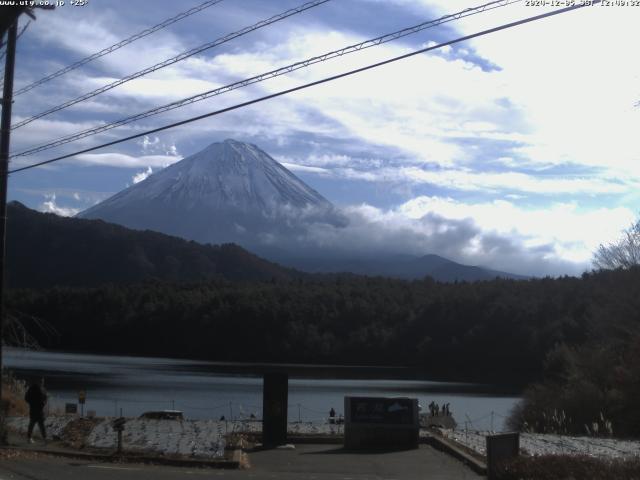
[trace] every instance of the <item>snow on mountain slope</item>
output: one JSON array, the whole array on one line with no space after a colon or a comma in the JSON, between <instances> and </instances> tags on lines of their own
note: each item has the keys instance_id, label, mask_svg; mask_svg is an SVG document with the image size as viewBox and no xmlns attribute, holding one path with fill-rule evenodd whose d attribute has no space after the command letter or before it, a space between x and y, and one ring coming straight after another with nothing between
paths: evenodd
<instances>
[{"instance_id":1,"label":"snow on mountain slope","mask_svg":"<svg viewBox=\"0 0 640 480\"><path fill-rule=\"evenodd\" d=\"M203 242L234 242L246 245L268 242L269 236L291 233L296 227L295 223L307 214L330 214L333 210L332 204L317 192L308 186L257 146L232 140L214 144L150 176L145 180L122 191L101 203L78 214L82 218L97 218L138 229L151 229Z\"/></svg>"},{"instance_id":2,"label":"snow on mountain slope","mask_svg":"<svg viewBox=\"0 0 640 480\"><path fill-rule=\"evenodd\" d=\"M201 151L174 164L113 196L100 204L85 211L79 216L86 217L111 207L124 206L132 202L154 199L169 203L179 202L186 211L202 204L214 209L231 207L249 211L256 209L266 209L285 204L300 208L309 205L319 205L328 206L329 202L317 192L309 187L274 159L254 145L239 142L232 140L226 140L221 143L215 143Z\"/></svg>"}]
</instances>

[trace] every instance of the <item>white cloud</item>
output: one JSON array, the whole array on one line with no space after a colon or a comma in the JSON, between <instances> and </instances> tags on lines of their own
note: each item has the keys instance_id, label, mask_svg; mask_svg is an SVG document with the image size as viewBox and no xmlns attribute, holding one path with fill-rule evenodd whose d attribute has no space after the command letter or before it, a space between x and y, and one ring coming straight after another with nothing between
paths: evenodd
<instances>
[{"instance_id":1,"label":"white cloud","mask_svg":"<svg viewBox=\"0 0 640 480\"><path fill-rule=\"evenodd\" d=\"M64 15L50 15L35 28L30 29L30 33L34 35L44 44L53 44L68 50L71 58L78 59L92 54L118 42L129 36L135 31L140 31L139 25L123 21L117 10L103 8L89 12L80 12L75 9L66 9ZM140 66L140 60L144 59L145 64L151 65L173 56L185 49L179 37L173 34L168 29L153 34L152 41L147 40L137 41L131 46L117 50L108 55L101 57L100 62L104 64L109 71L117 70L121 75L131 74L133 65ZM76 39L82 37L82 42ZM67 34L74 31L74 35Z\"/></svg>"},{"instance_id":2,"label":"white cloud","mask_svg":"<svg viewBox=\"0 0 640 480\"><path fill-rule=\"evenodd\" d=\"M326 175L330 173L330 171L324 168L304 165L300 165L286 162L279 162L288 169L295 172L315 173L316 174Z\"/></svg>"},{"instance_id":3,"label":"white cloud","mask_svg":"<svg viewBox=\"0 0 640 480\"><path fill-rule=\"evenodd\" d=\"M177 157L181 155L178 152L177 147L175 144L175 143L165 147L165 153L173 157Z\"/></svg>"},{"instance_id":4,"label":"white cloud","mask_svg":"<svg viewBox=\"0 0 640 480\"><path fill-rule=\"evenodd\" d=\"M12 190L16 193L25 194L29 196L40 197L44 196L48 201L52 195L57 199L66 199L71 200L74 202L81 202L85 204L95 204L113 195L116 192L110 192L83 190L60 188L48 188L44 189L36 188L32 189L28 188L17 187Z\"/></svg>"},{"instance_id":5,"label":"white cloud","mask_svg":"<svg viewBox=\"0 0 640 480\"><path fill-rule=\"evenodd\" d=\"M161 141L160 137L156 136L151 138L146 135L137 143L141 146L142 152L146 155L150 155L154 154L167 155L173 157L180 157L177 147L174 140L169 142Z\"/></svg>"},{"instance_id":6,"label":"white cloud","mask_svg":"<svg viewBox=\"0 0 640 480\"><path fill-rule=\"evenodd\" d=\"M455 218L431 211L418 218L412 218L400 209L386 210L364 204L347 208L342 211L347 220L346 224L338 226L324 222L310 223L306 232L295 237L296 245L309 252L341 252L353 257L394 255L401 253L421 256L427 254L437 254L464 264L477 265L513 273L528 275L544 275L579 274L589 268L589 259L584 256L571 257L566 252L573 247L569 241L563 242L553 239L535 238L514 230L504 233L488 228L471 218ZM536 240L535 245L530 243L532 239Z\"/></svg>"},{"instance_id":7,"label":"white cloud","mask_svg":"<svg viewBox=\"0 0 640 480\"><path fill-rule=\"evenodd\" d=\"M357 168L365 170L381 168L384 162L380 159L376 158L367 158L355 157L343 154L311 154L299 158L295 158L287 156L275 156L276 159L286 166L290 165L292 168L301 170L303 168L310 172L316 171L319 173L325 173L332 172L337 175L342 168Z\"/></svg>"},{"instance_id":8,"label":"white cloud","mask_svg":"<svg viewBox=\"0 0 640 480\"><path fill-rule=\"evenodd\" d=\"M523 208L502 199L486 203L467 203L448 198L420 196L409 201L398 207L397 212L413 219L419 219L427 215L434 214L450 220L472 220L483 232L496 234L508 238L520 238L524 248L534 248L540 245L553 245L553 256L557 259L586 264L590 261L592 254L599 244L608 242L618 237L621 231L629 225L636 213L625 207L603 208L581 211L576 203L558 203L542 208Z\"/></svg>"},{"instance_id":9,"label":"white cloud","mask_svg":"<svg viewBox=\"0 0 640 480\"><path fill-rule=\"evenodd\" d=\"M592 177L581 177L575 178L559 176L536 176L513 172L474 172L458 170L449 170L429 171L413 167L406 167L398 170L398 174L403 176L409 180L419 183L427 183L456 190L471 191L491 191L496 192L514 190L522 192L541 194L584 194L625 193L638 185L625 185L620 183Z\"/></svg>"},{"instance_id":10,"label":"white cloud","mask_svg":"<svg viewBox=\"0 0 640 480\"><path fill-rule=\"evenodd\" d=\"M66 120L56 120L48 118L42 118L31 123L17 130L12 134L11 139L12 153L23 151L42 144L47 143L55 139L75 133L80 130L90 129L98 126L99 122L77 122ZM73 143L76 149L78 145L84 145L88 142L94 141L96 139L84 139ZM12 161L30 162L32 157L20 157ZM14 122L18 122L26 117L14 117ZM47 151L45 155L50 154Z\"/></svg>"},{"instance_id":11,"label":"white cloud","mask_svg":"<svg viewBox=\"0 0 640 480\"><path fill-rule=\"evenodd\" d=\"M458 191L490 193L497 194L510 191L542 195L562 195L579 194L586 195L609 194L622 194L632 192L640 187L640 181L623 181L616 178L602 178L594 174L587 176L569 176L553 175L539 176L514 172L479 172L468 169L429 169L416 166L388 166L379 168L375 163L367 164L367 161L358 161L351 159L351 166L333 166L328 162L321 168L305 165L304 171L311 173L319 173L325 176L330 175L336 178L374 182L406 184L425 184ZM303 171L302 165L283 162L285 166ZM406 164L411 162L401 162Z\"/></svg>"},{"instance_id":12,"label":"white cloud","mask_svg":"<svg viewBox=\"0 0 640 480\"><path fill-rule=\"evenodd\" d=\"M157 146L160 142L160 138L156 136L151 139L148 135L145 135L141 141L139 142L142 148L143 152L147 153L150 150Z\"/></svg>"},{"instance_id":13,"label":"white cloud","mask_svg":"<svg viewBox=\"0 0 640 480\"><path fill-rule=\"evenodd\" d=\"M614 208L600 208L592 211L582 210L575 204L565 203L555 204L550 207L525 208L504 200L482 203L467 203L449 198L421 196L390 209L377 208L366 203L341 209L342 220L334 222L326 221L324 216L299 215L298 222L301 226L296 234L287 233L280 239L277 233L270 233L269 243L282 245L290 250L301 249L305 254L320 255L342 253L353 258L392 255L403 253L419 256L432 253L469 265L478 265L508 272L530 275L578 275L591 268L591 258L598 245L614 239L634 220L634 212L622 207Z\"/></svg>"},{"instance_id":14,"label":"white cloud","mask_svg":"<svg viewBox=\"0 0 640 480\"><path fill-rule=\"evenodd\" d=\"M57 205L56 201L56 197L55 193L44 196L45 200L40 206L39 210L46 213L53 213L57 215L66 217L73 216L78 213L80 209L68 207L64 207Z\"/></svg>"},{"instance_id":15,"label":"white cloud","mask_svg":"<svg viewBox=\"0 0 640 480\"><path fill-rule=\"evenodd\" d=\"M83 154L76 156L74 160L87 165L97 165L127 168L139 167L146 165L150 168L163 168L176 162L182 158L170 155L145 155L138 157L120 153L100 153L98 154Z\"/></svg>"},{"instance_id":16,"label":"white cloud","mask_svg":"<svg viewBox=\"0 0 640 480\"><path fill-rule=\"evenodd\" d=\"M571 162L593 166L622 168L638 177L640 172L637 165L640 152L635 133L640 114L640 109L632 107L639 97L637 85L640 74L640 64L628 61L632 46L637 40L636 26L640 18L640 11L635 8L606 8L597 5L495 34L475 39L469 43L481 54L499 64L503 69L496 77L496 86L502 94L526 113L530 127L526 144L520 151L533 161L558 163ZM496 10L489 16L474 16L455 24L465 34L485 28L489 22L496 24L550 10L546 8L531 9L522 4ZM589 42L595 30L607 38L607 42L595 42L590 49L576 49L567 62L566 50L558 47L569 34L574 42ZM439 5L442 12L459 8L462 2L439 0L428 4ZM612 55L610 45L618 45L616 55Z\"/></svg>"},{"instance_id":17,"label":"white cloud","mask_svg":"<svg viewBox=\"0 0 640 480\"><path fill-rule=\"evenodd\" d=\"M326 154L318 155L312 154L303 159L306 165L322 167L323 166L331 166L352 165L358 163L358 159L342 154Z\"/></svg>"},{"instance_id":18,"label":"white cloud","mask_svg":"<svg viewBox=\"0 0 640 480\"><path fill-rule=\"evenodd\" d=\"M133 184L136 184L144 180L150 176L153 172L152 168L149 166L145 171L139 172L135 174L132 178Z\"/></svg>"}]
</instances>

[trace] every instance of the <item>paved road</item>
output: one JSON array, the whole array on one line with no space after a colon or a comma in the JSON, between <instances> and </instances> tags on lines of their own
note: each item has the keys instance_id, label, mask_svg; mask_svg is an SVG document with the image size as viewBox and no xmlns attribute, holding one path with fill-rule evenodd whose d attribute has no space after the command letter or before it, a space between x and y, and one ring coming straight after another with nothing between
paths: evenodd
<instances>
[{"instance_id":1,"label":"paved road","mask_svg":"<svg viewBox=\"0 0 640 480\"><path fill-rule=\"evenodd\" d=\"M260 451L249 454L250 469L241 470L216 470L151 466L131 464L118 464L89 462L44 456L29 453L13 458L3 458L0 462L0 480L157 480L189 479L208 478L266 480L278 479L289 480L297 479L304 480L389 480L393 479L402 480L424 479L437 480L469 480L482 478L456 460L425 445L416 450L381 453L348 453L334 445L300 445L294 450L276 450Z\"/></svg>"}]
</instances>

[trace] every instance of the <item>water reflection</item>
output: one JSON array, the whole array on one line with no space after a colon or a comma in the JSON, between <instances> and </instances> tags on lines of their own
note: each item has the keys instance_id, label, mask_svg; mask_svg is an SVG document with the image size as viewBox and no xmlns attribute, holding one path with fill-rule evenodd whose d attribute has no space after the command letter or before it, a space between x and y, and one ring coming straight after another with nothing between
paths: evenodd
<instances>
[{"instance_id":1,"label":"water reflection","mask_svg":"<svg viewBox=\"0 0 640 480\"><path fill-rule=\"evenodd\" d=\"M188 360L49 352L35 352L7 348L4 352L4 364L22 378L44 378L52 398L51 408L61 410L66 402L77 402L77 392L84 389L87 393L86 409L95 411L99 415L125 415L136 416L145 411L170 408L181 409L188 418L211 418L261 415L262 395L262 377L246 373L260 370L261 365L223 364ZM408 379L383 380L367 378L343 378L357 376L352 369L336 366L320 368L295 366L290 380L289 413L290 420L323 421L332 407L342 414L344 395L375 396L404 396L417 397L422 405L428 405L432 401L451 404L451 410L460 424L470 419L474 428L489 428L492 416L495 430L502 429L504 418L518 399L514 392L488 385L434 382ZM369 376L379 374L391 376L399 371L392 369L380 372L365 369L359 372ZM337 378L307 378L320 375L332 374Z\"/></svg>"}]
</instances>

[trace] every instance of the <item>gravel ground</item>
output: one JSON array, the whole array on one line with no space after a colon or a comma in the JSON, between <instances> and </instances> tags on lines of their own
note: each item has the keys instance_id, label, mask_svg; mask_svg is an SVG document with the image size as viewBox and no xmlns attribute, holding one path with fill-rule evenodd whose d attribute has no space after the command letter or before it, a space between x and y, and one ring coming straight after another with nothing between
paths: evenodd
<instances>
[{"instance_id":1,"label":"gravel ground","mask_svg":"<svg viewBox=\"0 0 640 480\"><path fill-rule=\"evenodd\" d=\"M564 454L575 455L589 455L597 457L618 458L627 458L640 456L640 441L620 440L606 438L565 436L548 434L530 434L526 433L520 435L520 442L521 450L530 455ZM459 443L472 449L482 455L486 455L486 437L490 432L483 431L443 430L442 432L445 437L453 439Z\"/></svg>"}]
</instances>

